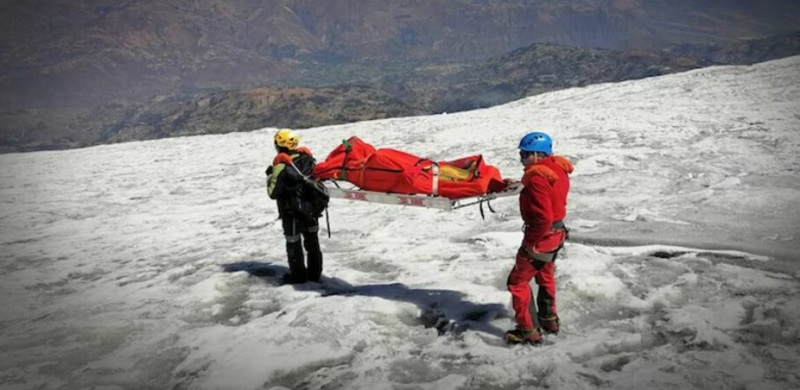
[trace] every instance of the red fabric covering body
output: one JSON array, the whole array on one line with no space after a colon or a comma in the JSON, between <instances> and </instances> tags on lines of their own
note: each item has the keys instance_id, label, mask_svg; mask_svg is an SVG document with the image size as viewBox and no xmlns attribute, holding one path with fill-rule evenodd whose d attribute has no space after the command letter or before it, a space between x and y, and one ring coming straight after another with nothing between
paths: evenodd
<instances>
[{"instance_id":1,"label":"red fabric covering body","mask_svg":"<svg viewBox=\"0 0 800 390\"><path fill-rule=\"evenodd\" d=\"M433 194L433 167L436 162L401 151L389 148L377 149L357 137L352 137L332 151L325 160L317 164L312 174L318 180L345 180L364 190L371 191L407 194ZM454 160L437 162L440 170L437 195L453 199L475 196L490 192L498 191L506 186L497 168L484 163L481 155L475 155ZM456 168L467 175L460 180L447 180L442 170L447 167Z\"/></svg>"}]
</instances>

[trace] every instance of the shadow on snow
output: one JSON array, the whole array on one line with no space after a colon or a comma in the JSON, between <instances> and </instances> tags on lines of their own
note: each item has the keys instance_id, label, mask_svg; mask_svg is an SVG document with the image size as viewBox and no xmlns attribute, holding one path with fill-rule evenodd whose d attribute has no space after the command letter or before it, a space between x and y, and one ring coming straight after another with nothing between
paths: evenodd
<instances>
[{"instance_id":1,"label":"shadow on snow","mask_svg":"<svg viewBox=\"0 0 800 390\"><path fill-rule=\"evenodd\" d=\"M311 282L293 285L295 289L305 291L315 290L321 292L321 297L334 296L365 296L415 304L421 311L419 322L427 328L435 327L440 335L447 334L459 335L469 329L502 338L505 331L491 324L491 320L509 316L503 304L477 304L464 299L465 295L459 291L435 289L411 288L401 283L373 284L355 286L341 279L323 276L320 283ZM283 279L289 272L288 267L267 262L246 261L224 264L222 268L224 272L235 272L244 271L265 281L266 285L275 286L286 284Z\"/></svg>"}]
</instances>

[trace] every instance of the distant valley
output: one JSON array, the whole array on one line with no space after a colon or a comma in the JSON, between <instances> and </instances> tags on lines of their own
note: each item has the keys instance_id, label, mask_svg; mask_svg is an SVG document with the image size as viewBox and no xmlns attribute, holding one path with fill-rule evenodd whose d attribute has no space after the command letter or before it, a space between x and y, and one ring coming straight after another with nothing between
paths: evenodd
<instances>
[{"instance_id":1,"label":"distant valley","mask_svg":"<svg viewBox=\"0 0 800 390\"><path fill-rule=\"evenodd\" d=\"M748 64L800 53L798 33L789 33L800 17L800 5L790 1L654 1L592 1L584 0L527 2L519 0L480 1L380 2L376 0L360 1L355 9L346 1L280 0L267 4L253 0L171 0L164 2L93 0L7 0L2 18L6 32L0 40L0 152L74 148L105 143L188 135L245 131L268 126L302 128L373 119L466 110L498 104L556 89L654 76L718 64Z\"/></svg>"}]
</instances>

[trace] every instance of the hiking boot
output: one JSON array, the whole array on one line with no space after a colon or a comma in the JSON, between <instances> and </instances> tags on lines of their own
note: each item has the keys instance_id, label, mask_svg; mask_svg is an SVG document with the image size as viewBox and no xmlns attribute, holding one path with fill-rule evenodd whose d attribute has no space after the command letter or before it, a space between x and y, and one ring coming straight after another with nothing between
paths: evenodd
<instances>
[{"instance_id":1,"label":"hiking boot","mask_svg":"<svg viewBox=\"0 0 800 390\"><path fill-rule=\"evenodd\" d=\"M531 330L526 330L517 328L517 329L507 331L505 334L505 339L508 344L532 344L534 345L542 343L542 337L538 330L535 329Z\"/></svg>"},{"instance_id":2,"label":"hiking boot","mask_svg":"<svg viewBox=\"0 0 800 390\"><path fill-rule=\"evenodd\" d=\"M560 326L559 317L555 314L549 316L543 317L539 317L539 325L541 326L541 330L548 334L558 334Z\"/></svg>"}]
</instances>

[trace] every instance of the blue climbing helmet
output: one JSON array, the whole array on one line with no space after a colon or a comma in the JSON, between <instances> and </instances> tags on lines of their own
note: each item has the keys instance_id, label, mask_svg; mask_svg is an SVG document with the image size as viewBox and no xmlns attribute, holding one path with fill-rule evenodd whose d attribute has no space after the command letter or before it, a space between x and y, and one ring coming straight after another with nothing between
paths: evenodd
<instances>
[{"instance_id":1,"label":"blue climbing helmet","mask_svg":"<svg viewBox=\"0 0 800 390\"><path fill-rule=\"evenodd\" d=\"M541 132L532 132L525 135L521 140L519 144L519 150L527 152L536 152L544 154L548 156L552 155L552 139L548 134Z\"/></svg>"}]
</instances>

